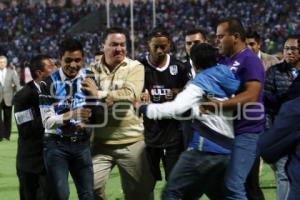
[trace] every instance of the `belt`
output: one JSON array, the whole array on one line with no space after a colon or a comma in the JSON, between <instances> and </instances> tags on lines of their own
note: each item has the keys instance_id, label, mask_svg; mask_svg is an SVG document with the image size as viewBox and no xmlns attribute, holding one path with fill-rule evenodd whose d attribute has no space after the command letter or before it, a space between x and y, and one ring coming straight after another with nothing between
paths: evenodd
<instances>
[{"instance_id":1,"label":"belt","mask_svg":"<svg viewBox=\"0 0 300 200\"><path fill-rule=\"evenodd\" d=\"M88 141L89 139L90 138L86 135L74 136L68 136L52 134L48 134L48 135L44 137L47 139L54 139L55 141L66 142L76 143Z\"/></svg>"},{"instance_id":2,"label":"belt","mask_svg":"<svg viewBox=\"0 0 300 200\"><path fill-rule=\"evenodd\" d=\"M73 135L75 132L75 134L78 133L82 133L86 132L86 129L83 128L79 126L64 126L60 128L62 129L61 130L64 134L69 135Z\"/></svg>"}]
</instances>

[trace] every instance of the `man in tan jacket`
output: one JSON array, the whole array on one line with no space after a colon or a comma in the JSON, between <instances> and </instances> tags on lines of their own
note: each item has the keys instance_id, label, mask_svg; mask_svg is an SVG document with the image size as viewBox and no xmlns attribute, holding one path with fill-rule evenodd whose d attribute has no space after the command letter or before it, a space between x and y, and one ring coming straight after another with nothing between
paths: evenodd
<instances>
[{"instance_id":1,"label":"man in tan jacket","mask_svg":"<svg viewBox=\"0 0 300 200\"><path fill-rule=\"evenodd\" d=\"M246 42L249 48L255 53L256 53L263 63L265 70L266 71L269 67L278 63L279 61L275 56L265 53L261 51L261 40L259 34L255 31L249 31L246 36Z\"/></svg>"},{"instance_id":2,"label":"man in tan jacket","mask_svg":"<svg viewBox=\"0 0 300 200\"><path fill-rule=\"evenodd\" d=\"M123 192L126 200L147 200L152 198L152 192L154 188L154 179L150 172L147 160L145 156L145 147L143 133L144 129L142 119L136 115L132 103L140 97L144 84L144 67L140 62L126 58L126 34L124 30L120 28L110 28L105 32L104 39L103 50L104 54L92 70L94 71L96 78L97 86L89 79L85 80L82 86L86 90L102 100L101 108L103 112L98 112L96 116L98 122L95 129L93 145L94 188L96 199L105 199L105 185L111 171L116 164L120 173Z\"/></svg>"}]
</instances>

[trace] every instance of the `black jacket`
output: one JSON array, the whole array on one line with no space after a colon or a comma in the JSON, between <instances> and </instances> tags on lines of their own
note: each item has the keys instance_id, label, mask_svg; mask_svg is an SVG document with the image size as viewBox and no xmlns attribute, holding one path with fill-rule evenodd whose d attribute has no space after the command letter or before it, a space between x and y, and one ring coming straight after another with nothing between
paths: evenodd
<instances>
[{"instance_id":1,"label":"black jacket","mask_svg":"<svg viewBox=\"0 0 300 200\"><path fill-rule=\"evenodd\" d=\"M286 98L286 93L290 86L293 82L293 78L291 74L291 70L292 66L284 61L285 62L282 62L272 66L267 70L266 75L264 90L264 101L266 112L266 118L267 123L265 127L270 128L279 110L282 103L283 103L285 96Z\"/></svg>"},{"instance_id":2,"label":"black jacket","mask_svg":"<svg viewBox=\"0 0 300 200\"><path fill-rule=\"evenodd\" d=\"M261 135L258 143L258 147L259 153L267 163L272 163L287 155L288 155L288 161L286 166L287 172L291 185L291 190L289 199L298 199L300 194L300 134L300 97L299 97L283 104L276 118L272 127L266 132Z\"/></svg>"},{"instance_id":3,"label":"black jacket","mask_svg":"<svg viewBox=\"0 0 300 200\"><path fill-rule=\"evenodd\" d=\"M33 81L31 81L24 86L14 97L14 113L16 113L30 109L33 116L33 120L17 125L19 136L18 140L17 159L17 169L28 172L37 173L44 171L43 156L43 141L44 129L42 123L39 107L39 101L38 90Z\"/></svg>"}]
</instances>

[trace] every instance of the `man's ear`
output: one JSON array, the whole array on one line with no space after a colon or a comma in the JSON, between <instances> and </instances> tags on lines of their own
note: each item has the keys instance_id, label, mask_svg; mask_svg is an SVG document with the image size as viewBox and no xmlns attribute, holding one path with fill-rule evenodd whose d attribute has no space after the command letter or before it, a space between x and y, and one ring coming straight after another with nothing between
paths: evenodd
<instances>
[{"instance_id":1,"label":"man's ear","mask_svg":"<svg viewBox=\"0 0 300 200\"><path fill-rule=\"evenodd\" d=\"M35 72L34 72L37 78L40 78L42 74L42 71L40 70L35 70Z\"/></svg>"}]
</instances>

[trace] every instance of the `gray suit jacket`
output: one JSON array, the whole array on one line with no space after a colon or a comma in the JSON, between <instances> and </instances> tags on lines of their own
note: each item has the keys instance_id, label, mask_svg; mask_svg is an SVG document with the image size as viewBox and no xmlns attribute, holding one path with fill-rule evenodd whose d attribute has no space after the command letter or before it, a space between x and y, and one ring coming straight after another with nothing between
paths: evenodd
<instances>
[{"instance_id":1,"label":"gray suit jacket","mask_svg":"<svg viewBox=\"0 0 300 200\"><path fill-rule=\"evenodd\" d=\"M0 101L1 103L3 99L6 106L12 106L12 100L14 95L16 91L20 90L21 86L20 87L20 82L18 77L14 70L10 69L12 68L7 68L7 70L4 82L4 86L0 84Z\"/></svg>"},{"instance_id":2,"label":"gray suit jacket","mask_svg":"<svg viewBox=\"0 0 300 200\"><path fill-rule=\"evenodd\" d=\"M263 63L265 70L266 71L269 67L278 63L279 63L279 61L275 56L262 52L261 53L261 59Z\"/></svg>"}]
</instances>

